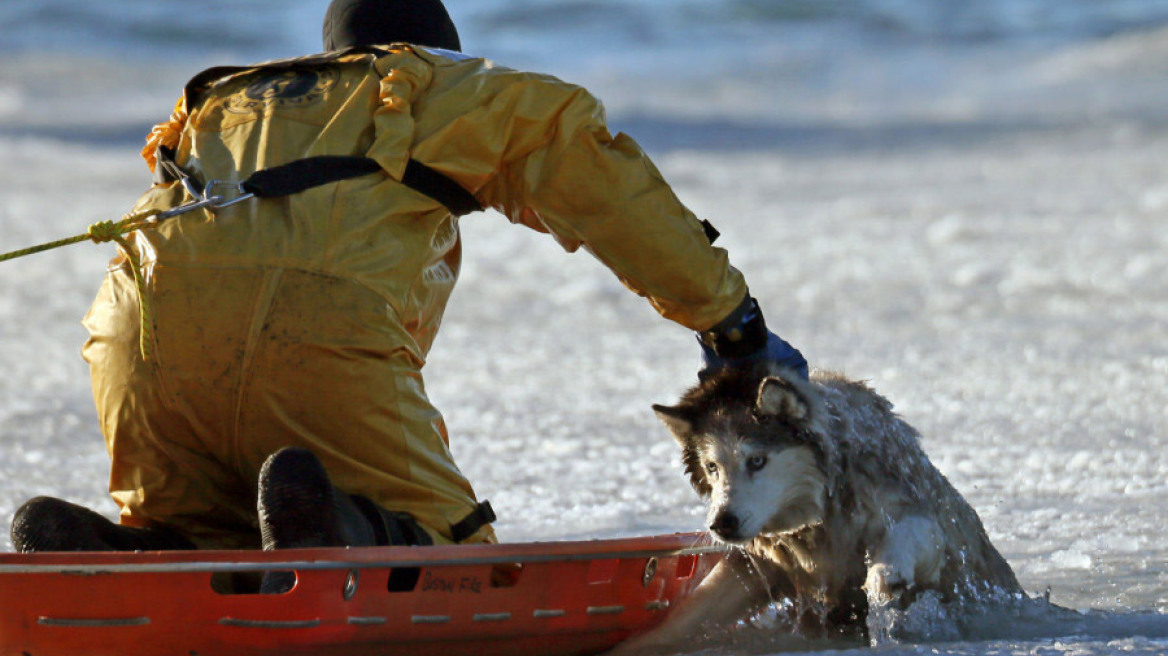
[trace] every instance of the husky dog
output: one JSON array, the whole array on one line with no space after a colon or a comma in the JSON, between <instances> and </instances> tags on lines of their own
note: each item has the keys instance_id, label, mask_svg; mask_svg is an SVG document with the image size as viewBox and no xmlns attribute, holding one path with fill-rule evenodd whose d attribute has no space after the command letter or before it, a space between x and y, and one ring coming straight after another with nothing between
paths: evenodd
<instances>
[{"instance_id":1,"label":"husky dog","mask_svg":"<svg viewBox=\"0 0 1168 656\"><path fill-rule=\"evenodd\" d=\"M927 590L947 601L1022 592L1013 571L989 541L976 513L922 452L916 431L892 411L892 404L862 383L817 370L809 383L788 370L764 363L751 371L729 370L714 375L686 393L678 405L653 407L683 448L683 462L694 489L709 503L708 526L716 539L745 551L729 555L700 587L693 600L677 610L653 638L654 643L683 639L704 624L737 621L780 595L803 612L803 627L811 616L826 632L865 636L865 620L870 604L903 608ZM757 584L762 573L767 587Z\"/></svg>"}]
</instances>

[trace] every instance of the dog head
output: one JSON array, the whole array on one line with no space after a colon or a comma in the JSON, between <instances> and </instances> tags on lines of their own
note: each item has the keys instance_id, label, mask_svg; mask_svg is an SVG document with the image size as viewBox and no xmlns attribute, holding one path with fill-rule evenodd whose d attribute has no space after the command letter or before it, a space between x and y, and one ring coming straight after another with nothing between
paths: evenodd
<instances>
[{"instance_id":1,"label":"dog head","mask_svg":"<svg viewBox=\"0 0 1168 656\"><path fill-rule=\"evenodd\" d=\"M777 535L818 523L823 519L834 455L825 429L826 415L817 389L788 370L767 363L749 371L731 370L717 373L686 393L679 404L671 407L655 405L654 409L682 447L685 469L695 490L709 502L709 528L716 537L728 543L743 544L761 535Z\"/></svg>"}]
</instances>

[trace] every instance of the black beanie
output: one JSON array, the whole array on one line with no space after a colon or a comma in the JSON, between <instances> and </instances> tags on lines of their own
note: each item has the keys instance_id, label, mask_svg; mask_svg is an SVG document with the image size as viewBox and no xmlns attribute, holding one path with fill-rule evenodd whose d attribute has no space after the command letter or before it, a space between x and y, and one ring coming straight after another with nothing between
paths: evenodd
<instances>
[{"instance_id":1,"label":"black beanie","mask_svg":"<svg viewBox=\"0 0 1168 656\"><path fill-rule=\"evenodd\" d=\"M325 49L329 51L353 46L370 45L384 45L398 42L461 51L459 36L441 0L333 0L327 11L323 26L323 40Z\"/></svg>"}]
</instances>

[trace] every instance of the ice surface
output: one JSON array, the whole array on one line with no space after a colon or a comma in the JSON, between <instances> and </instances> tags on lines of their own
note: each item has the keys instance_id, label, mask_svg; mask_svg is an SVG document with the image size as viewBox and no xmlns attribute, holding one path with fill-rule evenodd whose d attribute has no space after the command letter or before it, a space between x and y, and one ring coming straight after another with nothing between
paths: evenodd
<instances>
[{"instance_id":1,"label":"ice surface","mask_svg":"<svg viewBox=\"0 0 1168 656\"><path fill-rule=\"evenodd\" d=\"M783 24L744 47L726 39L709 55L681 61L685 43L662 37L660 50L639 42L631 55L600 46L595 56L549 58L546 69L584 81L608 102L614 123L644 143L685 202L716 225L775 329L819 365L869 380L922 433L924 449L974 507L1027 590L1071 609L1095 609L1071 621L1026 617L997 639L987 633L940 645L910 643L880 647L880 654L1160 654L1168 652L1168 458L1168 122L1164 31L1151 29L1095 38L939 42L930 14L901 23L917 35L894 47L872 34L849 41L850 23ZM486 214L464 220L465 270L427 369L428 393L446 414L458 463L500 515L499 534L506 540L616 536L699 529L704 511L682 477L675 446L648 406L673 400L694 379L698 351L689 333L663 321L587 255L565 255L553 241ZM92 221L118 217L149 180L135 151L151 121L164 119L186 75L203 64L129 62L106 53L89 59L83 75L66 55L0 58L0 252L80 232ZM112 249L85 244L0 266L0 517L35 494L54 494L113 514L104 486L106 462L89 395L80 324ZM531 65L534 49L506 45L514 30L490 40L490 21L523 3L451 4L474 17L466 33L518 64ZM749 630L729 645L742 654L827 648ZM862 3L899 16L897 3ZM988 21L1010 33L1022 19Z\"/></svg>"}]
</instances>

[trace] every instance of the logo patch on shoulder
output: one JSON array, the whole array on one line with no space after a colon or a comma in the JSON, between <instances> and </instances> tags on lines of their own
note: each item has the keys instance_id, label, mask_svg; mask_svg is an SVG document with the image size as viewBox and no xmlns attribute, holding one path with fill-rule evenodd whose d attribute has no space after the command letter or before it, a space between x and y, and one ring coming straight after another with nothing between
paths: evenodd
<instances>
[{"instance_id":1,"label":"logo patch on shoulder","mask_svg":"<svg viewBox=\"0 0 1168 656\"><path fill-rule=\"evenodd\" d=\"M223 107L226 112L246 114L277 108L296 108L310 106L322 99L336 84L341 74L337 66L318 66L310 68L284 70L273 73L263 74L258 77L251 76L251 82L224 99Z\"/></svg>"}]
</instances>

